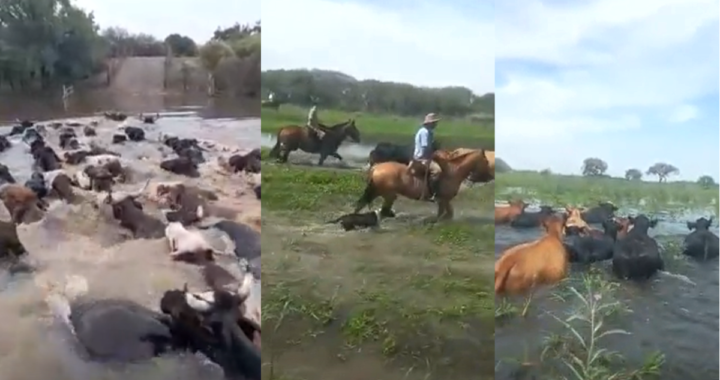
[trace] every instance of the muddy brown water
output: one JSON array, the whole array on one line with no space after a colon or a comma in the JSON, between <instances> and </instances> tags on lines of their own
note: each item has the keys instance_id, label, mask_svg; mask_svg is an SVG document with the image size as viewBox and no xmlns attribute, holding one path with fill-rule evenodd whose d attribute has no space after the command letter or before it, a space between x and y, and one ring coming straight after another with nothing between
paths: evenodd
<instances>
[{"instance_id":1,"label":"muddy brown water","mask_svg":"<svg viewBox=\"0 0 720 380\"><path fill-rule=\"evenodd\" d=\"M647 283L643 284L614 280L620 284L619 299L628 305L633 313L611 318L611 328L619 328L631 332L630 336L616 336L608 339L603 347L620 352L627 362L624 366L631 369L640 367L648 354L658 350L665 355L666 362L661 371L660 380L686 379L700 380L718 377L719 328L718 323L719 290L718 283L718 261L698 262L683 257L677 249L688 232L684 222L715 214L709 210L688 210L681 216L659 215L660 223L650 233L666 250L662 253L666 264L666 273L662 273ZM543 339L552 332L559 333L567 332L547 312L563 317L569 306L560 304L552 299L550 290L543 290L534 298L527 318L514 317L501 323L496 323L496 360L502 361L496 374L497 380L528 379L533 377L517 377L518 366L507 359L524 360L536 358L542 348ZM520 230L498 225L496 229L496 258L509 246L535 239L541 234L539 229ZM610 277L610 262L595 265ZM579 277L583 268L572 267L571 276ZM620 210L619 215L635 214L634 210ZM518 299L513 302L521 308L523 299ZM718 235L718 227L713 227L712 231Z\"/></svg>"},{"instance_id":2,"label":"muddy brown water","mask_svg":"<svg viewBox=\"0 0 720 380\"><path fill-rule=\"evenodd\" d=\"M37 284L63 282L67 275L80 275L86 277L90 285L89 296L101 298L121 297L130 299L154 309L163 291L181 286L187 282L191 288L203 289L204 285L196 267L167 260L168 247L164 239L146 240L126 240L110 216L93 208L88 201L72 206L53 200L49 211L41 221L19 227L19 236L29 252L29 260L39 268L34 275L10 276L0 270L0 373L0 378L10 380L49 378L64 380L137 378L142 379L221 379L222 375L218 368L199 357L191 355L173 355L148 362L113 367L84 361L67 330L51 317L44 301L45 294ZM20 102L15 98L6 102L0 101L0 120L27 118L44 122L50 120L88 122L92 120L101 120L97 142L122 154L122 159L132 169L131 182L117 188L130 190L139 188L145 179L152 179L151 185L157 181L180 181L193 184L216 191L220 198L218 202L238 221L259 228L261 205L252 192L252 186L260 181L260 175L229 175L221 170L216 162L217 157L236 151L245 152L260 146L260 121L244 109L249 105L195 104L157 102L162 108L123 109L128 112L159 111L162 116L155 125L144 125L148 140L155 140L162 133L217 142L206 156L208 162L201 167L201 178L191 179L161 171L156 164L170 152L155 141L110 145L110 136L118 124L92 116L98 109L113 109L112 103L97 103L86 109L72 110L70 118L56 103ZM31 159L27 146L18 137L11 138L14 147L0 154L0 162L9 166L16 179L21 182L30 177ZM221 251L232 252L234 243L224 233L210 229L207 234L214 246ZM144 196L143 201L151 212L159 213L152 202ZM57 144L57 137L52 130L46 141ZM259 298L260 288L259 281L254 289ZM7 211L0 207L1 215L7 219ZM6 133L7 128L0 128L0 133ZM7 104L18 104L15 109Z\"/></svg>"}]
</instances>

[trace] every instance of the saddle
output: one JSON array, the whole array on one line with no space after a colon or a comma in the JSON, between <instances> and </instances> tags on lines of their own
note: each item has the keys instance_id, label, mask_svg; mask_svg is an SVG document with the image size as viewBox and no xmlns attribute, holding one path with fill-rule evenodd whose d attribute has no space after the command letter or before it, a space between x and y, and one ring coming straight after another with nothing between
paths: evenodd
<instances>
[{"instance_id":1,"label":"saddle","mask_svg":"<svg viewBox=\"0 0 720 380\"><path fill-rule=\"evenodd\" d=\"M421 161L413 159L408 164L408 172L413 176L425 182L428 177L428 170L429 170L428 166Z\"/></svg>"}]
</instances>

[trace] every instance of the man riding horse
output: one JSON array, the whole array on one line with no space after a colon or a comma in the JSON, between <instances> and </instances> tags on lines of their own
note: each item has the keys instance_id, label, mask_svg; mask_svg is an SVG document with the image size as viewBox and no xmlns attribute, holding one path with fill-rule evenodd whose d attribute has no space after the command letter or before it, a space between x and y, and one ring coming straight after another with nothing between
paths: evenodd
<instances>
[{"instance_id":1,"label":"man riding horse","mask_svg":"<svg viewBox=\"0 0 720 380\"><path fill-rule=\"evenodd\" d=\"M440 187L440 183L441 167L432 159L433 155L433 147L434 131L437 126L440 119L433 113L428 113L415 136L415 146L413 158L413 162L409 163L411 168L415 162L421 163L426 173L428 191L429 189L429 200L434 202Z\"/></svg>"},{"instance_id":2,"label":"man riding horse","mask_svg":"<svg viewBox=\"0 0 720 380\"><path fill-rule=\"evenodd\" d=\"M309 128L311 136L315 137L318 143L324 137L325 133L320 126L317 111L317 100L313 99L311 108L308 115L306 126Z\"/></svg>"}]
</instances>

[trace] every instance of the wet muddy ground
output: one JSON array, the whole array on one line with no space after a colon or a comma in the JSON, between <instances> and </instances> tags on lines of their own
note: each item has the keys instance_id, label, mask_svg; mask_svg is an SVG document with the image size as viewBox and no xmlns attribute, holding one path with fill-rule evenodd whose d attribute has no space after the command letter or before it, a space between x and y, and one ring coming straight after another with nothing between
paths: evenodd
<instances>
[{"instance_id":1,"label":"wet muddy ground","mask_svg":"<svg viewBox=\"0 0 720 380\"><path fill-rule=\"evenodd\" d=\"M464 189L455 201L456 221L431 226L426 220L437 212L433 204L402 200L396 204L397 218L383 220L378 230L343 232L340 227L325 222L349 211L361 192L363 183L360 171L314 169L264 163L263 256L263 274L266 286L263 307L266 342L263 353L265 379L451 379L493 379L493 303L491 287L493 262L491 252L494 231L490 215L494 190L491 185Z\"/></svg>"}]
</instances>

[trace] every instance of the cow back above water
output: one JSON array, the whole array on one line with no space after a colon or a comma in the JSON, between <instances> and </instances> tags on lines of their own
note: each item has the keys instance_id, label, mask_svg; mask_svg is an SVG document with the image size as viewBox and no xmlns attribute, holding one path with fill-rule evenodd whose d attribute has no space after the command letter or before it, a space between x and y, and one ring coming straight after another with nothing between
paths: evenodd
<instances>
[{"instance_id":1,"label":"cow back above water","mask_svg":"<svg viewBox=\"0 0 720 380\"><path fill-rule=\"evenodd\" d=\"M657 224L657 220L650 220L646 215L639 215L637 216L628 218L632 227L628 233L617 241L614 247L613 254L612 268L615 275L622 279L639 280L647 280L659 271L664 269L664 262L661 256L658 243L648 235L649 228L654 228Z\"/></svg>"},{"instance_id":2,"label":"cow back above water","mask_svg":"<svg viewBox=\"0 0 720 380\"><path fill-rule=\"evenodd\" d=\"M708 260L717 258L719 255L719 247L718 236L711 232L709 229L712 224L713 218L700 218L693 222L687 222L688 229L692 231L684 238L682 254L701 260Z\"/></svg>"}]
</instances>

